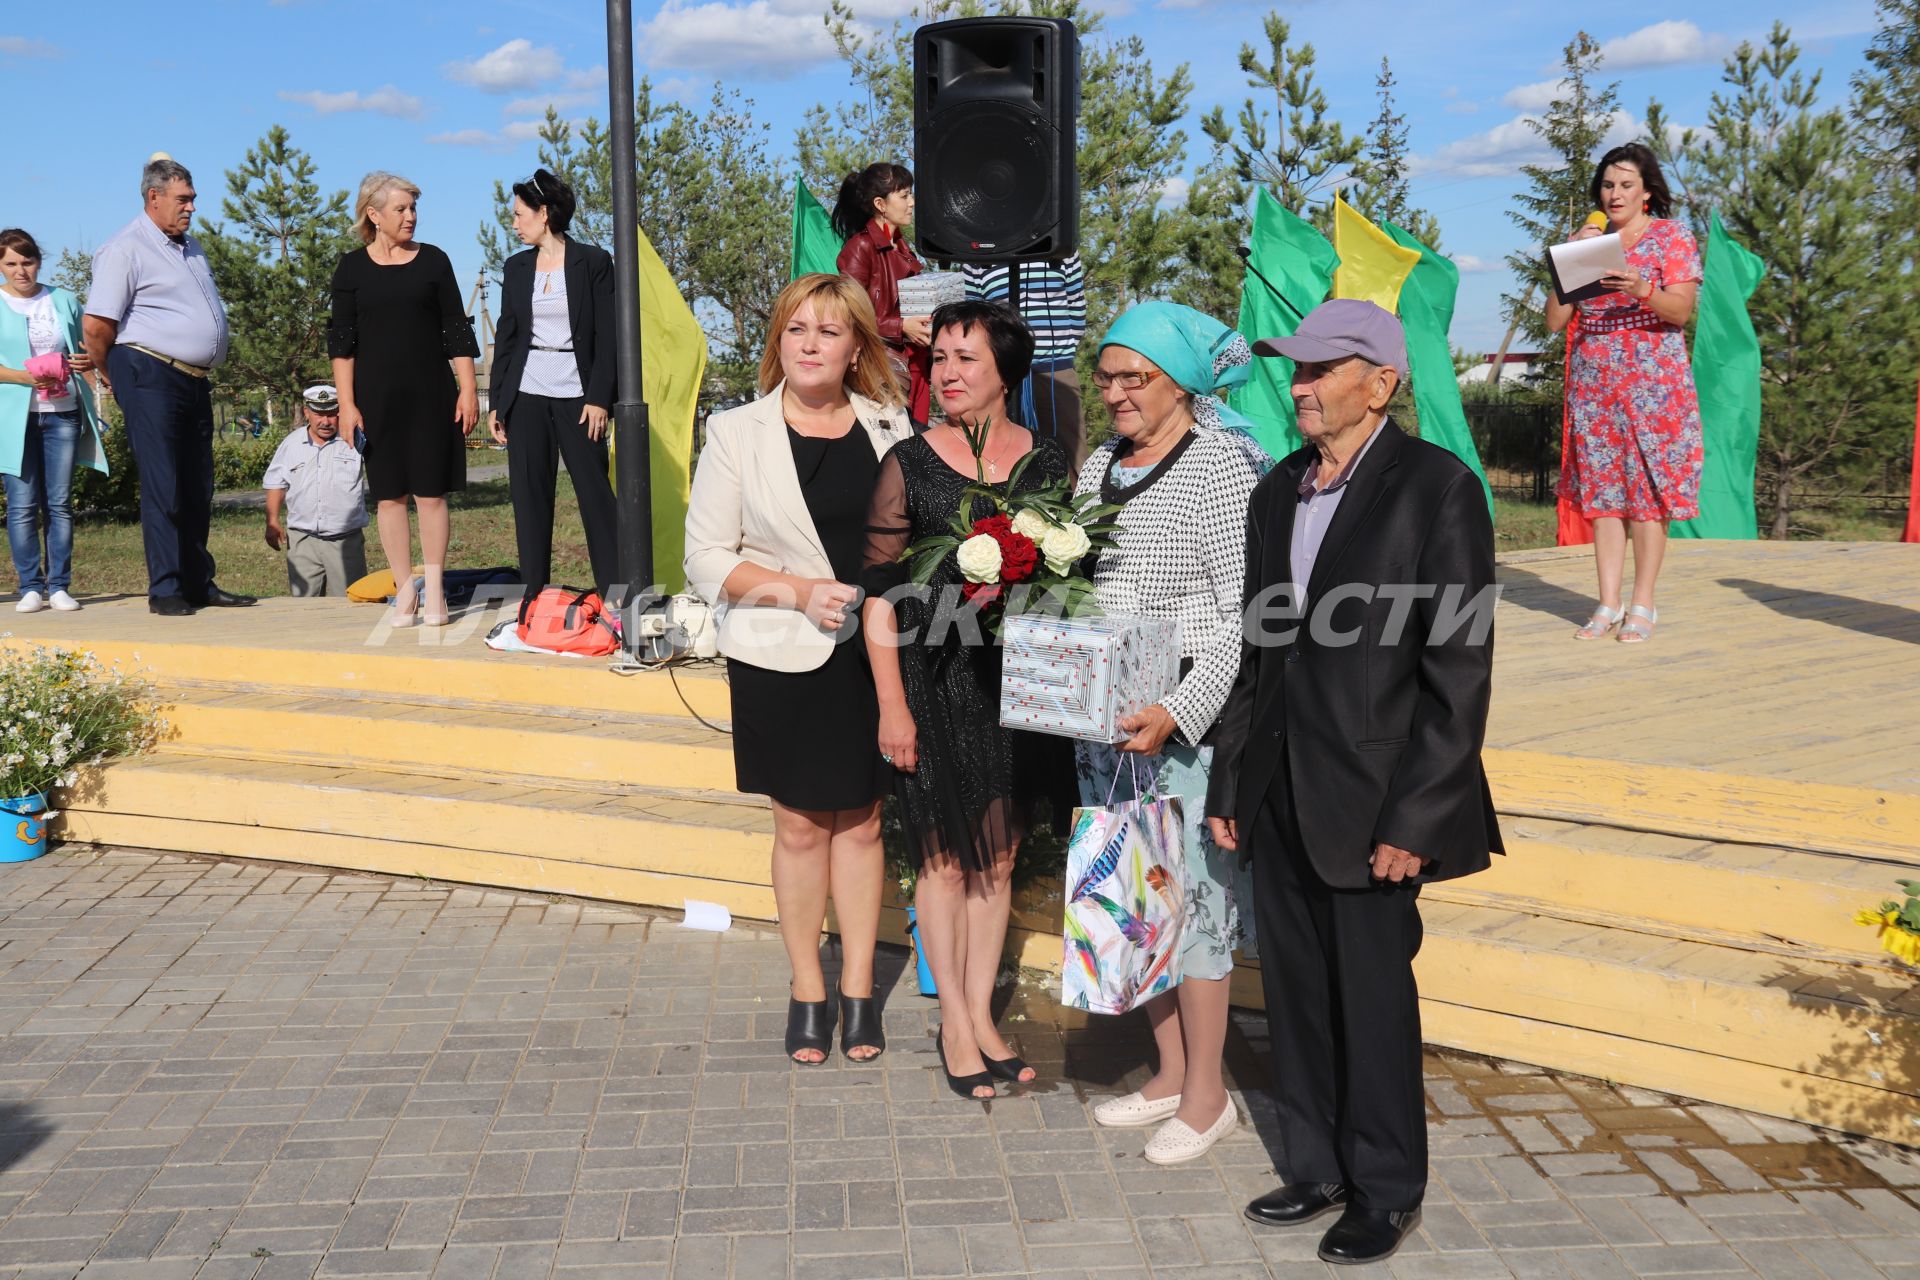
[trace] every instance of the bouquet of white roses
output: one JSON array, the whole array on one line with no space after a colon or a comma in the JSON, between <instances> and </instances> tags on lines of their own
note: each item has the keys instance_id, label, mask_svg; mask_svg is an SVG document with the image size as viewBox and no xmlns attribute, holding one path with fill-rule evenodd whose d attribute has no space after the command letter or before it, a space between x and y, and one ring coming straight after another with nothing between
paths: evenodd
<instances>
[{"instance_id":1,"label":"bouquet of white roses","mask_svg":"<svg viewBox=\"0 0 1920 1280\"><path fill-rule=\"evenodd\" d=\"M82 768L146 750L166 727L153 710L154 688L148 681L105 666L90 652L35 646L24 649L0 649L0 800L48 794L57 787L72 786Z\"/></svg>"},{"instance_id":2,"label":"bouquet of white roses","mask_svg":"<svg viewBox=\"0 0 1920 1280\"><path fill-rule=\"evenodd\" d=\"M1008 500L1018 489L1018 481L1036 454L1031 451L1014 466L1003 493L986 482L983 458L987 424L957 423L974 454L979 482L966 487L952 520L952 531L920 540L901 554L915 584L926 585L950 554L962 578L962 597L983 609L1073 613L1093 597L1094 586L1083 569L1089 557L1112 546L1117 527L1111 520L1121 506L1101 503L1093 496L1074 500L1068 477ZM974 520L975 499L985 499L995 507L994 514Z\"/></svg>"}]
</instances>

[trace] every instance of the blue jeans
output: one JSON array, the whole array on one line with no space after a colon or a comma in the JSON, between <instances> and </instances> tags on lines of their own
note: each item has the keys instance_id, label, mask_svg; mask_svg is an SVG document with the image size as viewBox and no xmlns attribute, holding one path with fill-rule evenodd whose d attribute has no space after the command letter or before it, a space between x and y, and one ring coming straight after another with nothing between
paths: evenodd
<instances>
[{"instance_id":1,"label":"blue jeans","mask_svg":"<svg viewBox=\"0 0 1920 1280\"><path fill-rule=\"evenodd\" d=\"M47 595L71 586L72 519L71 508L72 477L78 441L83 425L79 409L60 413L29 412L19 475L3 474L9 544L21 591ZM43 511L45 519L45 552L42 556L41 529Z\"/></svg>"}]
</instances>

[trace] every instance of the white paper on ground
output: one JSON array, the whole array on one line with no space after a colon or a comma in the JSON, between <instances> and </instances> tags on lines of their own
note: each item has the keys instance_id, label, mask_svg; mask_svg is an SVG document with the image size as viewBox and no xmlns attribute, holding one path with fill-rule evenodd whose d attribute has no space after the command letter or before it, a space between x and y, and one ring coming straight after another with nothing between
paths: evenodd
<instances>
[{"instance_id":1,"label":"white paper on ground","mask_svg":"<svg viewBox=\"0 0 1920 1280\"><path fill-rule=\"evenodd\" d=\"M1586 294L1608 274L1625 274L1627 266L1621 237L1615 232L1552 246L1548 250L1553 271L1554 283L1563 301L1570 300L1574 295L1595 296L1604 289Z\"/></svg>"},{"instance_id":2,"label":"white paper on ground","mask_svg":"<svg viewBox=\"0 0 1920 1280\"><path fill-rule=\"evenodd\" d=\"M731 923L731 914L724 905L689 899L684 901L684 916L682 927L700 930L721 932L729 930Z\"/></svg>"}]
</instances>

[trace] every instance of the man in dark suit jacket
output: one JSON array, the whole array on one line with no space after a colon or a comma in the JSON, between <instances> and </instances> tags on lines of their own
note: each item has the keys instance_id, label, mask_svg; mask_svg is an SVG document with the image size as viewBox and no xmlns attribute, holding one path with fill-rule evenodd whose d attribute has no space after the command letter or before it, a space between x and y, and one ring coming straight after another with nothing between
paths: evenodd
<instances>
[{"instance_id":1,"label":"man in dark suit jacket","mask_svg":"<svg viewBox=\"0 0 1920 1280\"><path fill-rule=\"evenodd\" d=\"M1250 502L1247 537L1247 648L1218 731L1207 812L1217 843L1250 853L1280 1135L1282 1188L1248 1205L1254 1221L1290 1225L1344 1208L1319 1247L1324 1261L1355 1264L1389 1257L1416 1225L1428 1173L1418 1000L1412 965L1423 935L1416 901L1420 884L1483 871L1502 845L1480 756L1490 699L1494 562L1491 521L1479 479L1451 453L1407 435L1388 418L1388 405L1408 374L1404 334L1397 318L1369 302L1337 299L1311 312L1293 337L1257 342L1255 353L1296 360L1292 392L1306 444L1266 476Z\"/></svg>"}]
</instances>

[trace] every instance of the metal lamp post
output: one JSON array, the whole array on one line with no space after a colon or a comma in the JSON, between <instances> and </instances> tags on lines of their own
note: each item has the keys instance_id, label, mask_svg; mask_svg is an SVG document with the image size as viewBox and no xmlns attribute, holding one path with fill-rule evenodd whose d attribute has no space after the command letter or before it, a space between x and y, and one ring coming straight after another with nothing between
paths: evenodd
<instances>
[{"instance_id":1,"label":"metal lamp post","mask_svg":"<svg viewBox=\"0 0 1920 1280\"><path fill-rule=\"evenodd\" d=\"M617 394L612 413L616 443L616 477L621 587L617 587L626 651L634 655L640 649L639 620L655 583L652 542L650 476L650 427L644 395L636 234L637 218L634 111L633 28L630 0L607 0L610 131L614 239Z\"/></svg>"}]
</instances>

